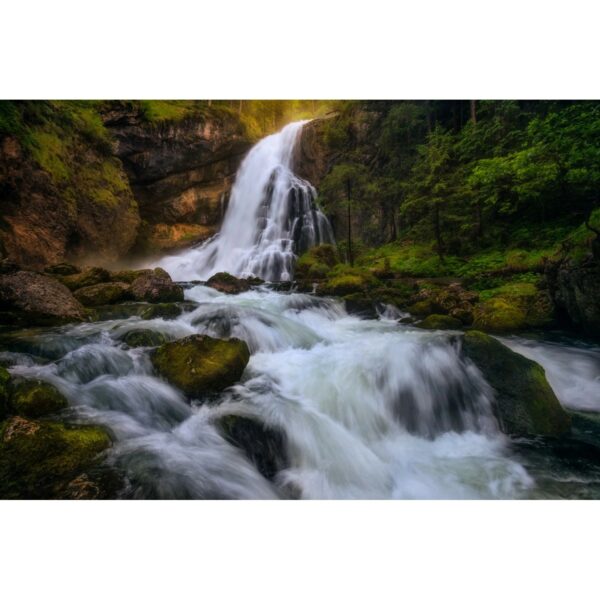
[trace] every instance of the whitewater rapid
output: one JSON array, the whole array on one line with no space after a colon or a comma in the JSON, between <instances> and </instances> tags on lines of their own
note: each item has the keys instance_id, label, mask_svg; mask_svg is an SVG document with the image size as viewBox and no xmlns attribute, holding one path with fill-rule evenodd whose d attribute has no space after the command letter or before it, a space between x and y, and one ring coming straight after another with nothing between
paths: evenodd
<instances>
[{"instance_id":1,"label":"whitewater rapid","mask_svg":"<svg viewBox=\"0 0 600 600\"><path fill-rule=\"evenodd\" d=\"M311 184L295 175L293 171L294 150L305 121L288 124L280 131L261 140L251 149L238 170L220 232L201 246L161 260L157 265L164 268L177 280L206 280L215 273L224 271L241 277L258 277L267 281L288 281L292 279L295 258L313 245L333 242L333 234L329 223L316 204L316 191Z\"/></svg>"}]
</instances>

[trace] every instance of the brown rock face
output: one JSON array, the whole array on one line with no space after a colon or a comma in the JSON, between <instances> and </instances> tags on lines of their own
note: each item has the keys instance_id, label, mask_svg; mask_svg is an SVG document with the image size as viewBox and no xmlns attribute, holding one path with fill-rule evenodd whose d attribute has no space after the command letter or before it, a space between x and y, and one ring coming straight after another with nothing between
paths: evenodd
<instances>
[{"instance_id":1,"label":"brown rock face","mask_svg":"<svg viewBox=\"0 0 600 600\"><path fill-rule=\"evenodd\" d=\"M170 277L163 269L156 269L153 271L143 275L134 280L129 289L129 291L135 300L149 302L158 302L156 303L183 301L184 296L182 287L172 282Z\"/></svg>"},{"instance_id":2,"label":"brown rock face","mask_svg":"<svg viewBox=\"0 0 600 600\"><path fill-rule=\"evenodd\" d=\"M69 289L52 277L32 272L20 271L12 274L0 276L0 310L14 311L29 323L34 324L57 324L83 320L85 316L84 308L73 296Z\"/></svg>"},{"instance_id":3,"label":"brown rock face","mask_svg":"<svg viewBox=\"0 0 600 600\"><path fill-rule=\"evenodd\" d=\"M243 156L250 146L236 118L228 116L208 118L199 116L175 122L145 123L140 115L123 108L121 113L115 109L104 115L105 123L115 138L115 154L122 160L128 175L144 224L139 236L137 250L145 254L156 254L165 250L178 249L206 239L215 233L222 220L235 174Z\"/></svg>"},{"instance_id":4,"label":"brown rock face","mask_svg":"<svg viewBox=\"0 0 600 600\"><path fill-rule=\"evenodd\" d=\"M297 145L295 151L294 162L296 174L300 177L307 180L314 186L318 188L323 178L331 168L331 164L334 157L332 151L325 142L324 132L328 119L315 119L306 124L303 128Z\"/></svg>"},{"instance_id":5,"label":"brown rock face","mask_svg":"<svg viewBox=\"0 0 600 600\"><path fill-rule=\"evenodd\" d=\"M0 191L1 195L0 220L4 224L0 232L0 248L7 257L24 267L37 268L66 260L81 261L92 253L97 261L112 261L126 254L135 240L140 219L135 201L119 162L90 147L80 146L81 140L74 136L64 158L68 165L68 170L47 171L23 150L16 139L8 137L0 141Z\"/></svg>"}]
</instances>

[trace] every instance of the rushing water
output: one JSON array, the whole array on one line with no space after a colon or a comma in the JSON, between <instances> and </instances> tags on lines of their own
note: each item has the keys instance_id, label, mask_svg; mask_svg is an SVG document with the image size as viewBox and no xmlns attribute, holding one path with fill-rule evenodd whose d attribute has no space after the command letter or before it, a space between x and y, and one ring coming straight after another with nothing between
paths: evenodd
<instances>
[{"instance_id":1,"label":"rushing water","mask_svg":"<svg viewBox=\"0 0 600 600\"><path fill-rule=\"evenodd\" d=\"M304 122L296 122L288 125L279 132L263 139L253 147L239 168L221 231L202 246L187 251L180 255L165 258L159 263L177 280L207 279L217 272L224 271L239 276L256 276L268 281L289 281L292 277L295 257L313 245L333 241L332 230L326 218L315 204L316 192L310 183L294 175L292 162L295 144Z\"/></svg>"},{"instance_id":2,"label":"rushing water","mask_svg":"<svg viewBox=\"0 0 600 600\"><path fill-rule=\"evenodd\" d=\"M386 317L368 321L347 314L339 302L304 294L275 292L264 287L236 296L225 295L201 285L186 290L186 299L197 307L174 320L130 318L75 325L50 330L29 330L12 336L12 352L3 354L14 375L42 378L56 385L71 401L70 418L106 424L117 440L105 459L126 473L125 497L193 498L286 498L291 488L301 498L500 498L585 496L600 494L600 471L597 464L582 465L579 448L550 446L534 441L511 442L499 431L491 410L493 393L477 369L460 355L460 345L453 334L412 329ZM196 333L243 338L251 348L252 356L240 383L222 394L217 402L187 401L176 389L153 375L148 348L131 349L120 341L126 330L155 328L173 339ZM598 352L515 338L504 342L541 359L562 403L572 407L577 390L588 390L581 397L599 399ZM246 456L223 438L214 422L224 414L249 415L285 432L290 464L270 482L263 478ZM563 384L563 371L571 378Z\"/></svg>"}]
</instances>

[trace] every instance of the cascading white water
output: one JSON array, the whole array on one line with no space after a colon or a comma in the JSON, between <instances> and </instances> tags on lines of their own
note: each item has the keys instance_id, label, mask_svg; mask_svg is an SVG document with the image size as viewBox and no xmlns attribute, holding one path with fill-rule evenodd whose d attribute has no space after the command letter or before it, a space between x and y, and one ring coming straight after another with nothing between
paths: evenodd
<instances>
[{"instance_id":1,"label":"cascading white water","mask_svg":"<svg viewBox=\"0 0 600 600\"><path fill-rule=\"evenodd\" d=\"M305 121L290 123L279 132L263 139L254 146L239 168L221 230L216 236L201 246L187 251L180 255L165 258L158 263L177 280L207 279L213 274L223 271L242 277L256 276L268 281L289 281L292 276L295 257L313 245L333 241L332 230L326 218L315 204L316 192L312 185L296 176L292 171L293 153L298 136Z\"/></svg>"}]
</instances>

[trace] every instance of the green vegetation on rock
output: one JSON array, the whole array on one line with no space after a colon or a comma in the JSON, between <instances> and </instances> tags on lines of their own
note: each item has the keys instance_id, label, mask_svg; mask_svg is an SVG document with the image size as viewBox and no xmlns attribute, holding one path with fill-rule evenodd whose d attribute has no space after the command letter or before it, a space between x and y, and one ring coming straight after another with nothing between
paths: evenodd
<instances>
[{"instance_id":1,"label":"green vegetation on rock","mask_svg":"<svg viewBox=\"0 0 600 600\"><path fill-rule=\"evenodd\" d=\"M564 410L546 379L543 368L535 362L514 352L495 339L479 331L468 331L463 338L463 352L480 370L496 394L496 410L502 430L508 434L519 435L537 435L556 436L567 432L570 427L570 417Z\"/></svg>"},{"instance_id":2,"label":"green vegetation on rock","mask_svg":"<svg viewBox=\"0 0 600 600\"><path fill-rule=\"evenodd\" d=\"M38 380L24 380L15 383L11 399L11 408L14 413L21 416L31 418L39 418L60 411L68 406L68 401L55 387L46 382Z\"/></svg>"},{"instance_id":3,"label":"green vegetation on rock","mask_svg":"<svg viewBox=\"0 0 600 600\"><path fill-rule=\"evenodd\" d=\"M425 329L439 329L444 330L459 329L463 326L460 320L447 315L431 314L417 324L417 327Z\"/></svg>"},{"instance_id":4,"label":"green vegetation on rock","mask_svg":"<svg viewBox=\"0 0 600 600\"><path fill-rule=\"evenodd\" d=\"M161 345L168 341L168 336L158 331L145 329L134 329L125 333L120 339L130 347L153 347Z\"/></svg>"},{"instance_id":5,"label":"green vegetation on rock","mask_svg":"<svg viewBox=\"0 0 600 600\"><path fill-rule=\"evenodd\" d=\"M159 374L188 395L196 398L210 392L219 392L233 384L239 380L250 358L248 347L244 341L234 338L224 340L212 338L204 335L193 335L177 341L164 344L152 354L152 363Z\"/></svg>"}]
</instances>

